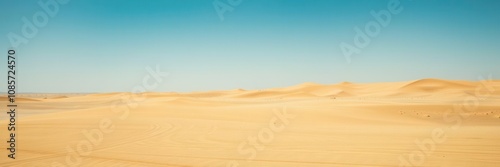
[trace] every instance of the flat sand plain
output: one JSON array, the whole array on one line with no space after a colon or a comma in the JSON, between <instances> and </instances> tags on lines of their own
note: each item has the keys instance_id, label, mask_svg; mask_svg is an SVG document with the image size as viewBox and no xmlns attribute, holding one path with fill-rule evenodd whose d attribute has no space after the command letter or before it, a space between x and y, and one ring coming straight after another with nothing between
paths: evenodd
<instances>
[{"instance_id":1,"label":"flat sand plain","mask_svg":"<svg viewBox=\"0 0 500 167\"><path fill-rule=\"evenodd\" d=\"M124 93L78 94L21 94L17 97L18 107L16 123L16 160L7 158L8 150L7 114L2 111L0 123L1 155L0 166L60 166L117 167L140 166L224 167L233 166L272 167L364 167L420 166L431 167L443 166L458 167L492 167L500 165L500 81L486 81L478 82L424 79L416 81L360 84L347 82L330 85L307 83L290 87L259 90L236 90L184 93L162 92L150 92L138 94ZM4 95L0 104L4 110L8 100Z\"/></svg>"}]
</instances>

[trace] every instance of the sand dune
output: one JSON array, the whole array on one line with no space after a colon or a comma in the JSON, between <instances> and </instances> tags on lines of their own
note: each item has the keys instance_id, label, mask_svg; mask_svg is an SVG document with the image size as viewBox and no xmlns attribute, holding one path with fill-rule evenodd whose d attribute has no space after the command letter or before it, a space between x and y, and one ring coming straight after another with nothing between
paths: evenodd
<instances>
[{"instance_id":1,"label":"sand dune","mask_svg":"<svg viewBox=\"0 0 500 167\"><path fill-rule=\"evenodd\" d=\"M16 160L7 159L6 143L0 145L4 158L0 158L0 166L117 166L184 166L209 167L246 166L259 167L274 166L278 167L301 166L307 167L334 166L351 167L368 166L388 167L397 166L441 166L468 167L472 166L491 167L500 165L500 81L469 82L432 79L423 79L414 81L383 83L342 83L330 85L307 83L289 87L260 90L237 90L184 93L171 93L150 92L138 94L125 93L81 94L66 95L62 94L34 95L25 95L19 98L17 155ZM6 119L2 116L0 134L3 140L7 140ZM4 107L7 102L5 96L0 98Z\"/></svg>"},{"instance_id":2,"label":"sand dune","mask_svg":"<svg viewBox=\"0 0 500 167\"><path fill-rule=\"evenodd\" d=\"M472 88L477 85L476 84L471 82L463 81L450 81L435 79L421 79L423 80L419 80L413 81L405 85L401 88L402 91L425 92L434 92L448 90L454 90L463 91L464 89L468 89Z\"/></svg>"}]
</instances>

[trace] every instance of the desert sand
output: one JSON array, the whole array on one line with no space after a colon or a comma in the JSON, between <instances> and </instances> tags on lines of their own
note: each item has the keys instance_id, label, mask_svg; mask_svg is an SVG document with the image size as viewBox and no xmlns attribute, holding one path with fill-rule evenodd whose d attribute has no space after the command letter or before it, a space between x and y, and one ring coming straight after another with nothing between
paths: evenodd
<instances>
[{"instance_id":1,"label":"desert sand","mask_svg":"<svg viewBox=\"0 0 500 167\"><path fill-rule=\"evenodd\" d=\"M478 82L423 79L413 81L382 83L352 83L346 82L330 85L307 83L289 87L260 90L236 90L183 93L168 92L83 94L20 94L18 98L16 160L7 158L7 114L2 112L0 121L1 153L0 166L60 166L117 167L140 166L218 167L239 166L266 167L328 167L332 166L345 167L439 166L462 167L478 166L483 167L500 166L500 81L484 81ZM3 95L1 106L5 109L7 102Z\"/></svg>"}]
</instances>

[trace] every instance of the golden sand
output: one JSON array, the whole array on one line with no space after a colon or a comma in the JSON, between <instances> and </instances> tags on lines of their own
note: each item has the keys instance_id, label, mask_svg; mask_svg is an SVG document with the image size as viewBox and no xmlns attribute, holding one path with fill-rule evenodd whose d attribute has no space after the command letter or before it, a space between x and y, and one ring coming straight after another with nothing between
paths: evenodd
<instances>
[{"instance_id":1,"label":"golden sand","mask_svg":"<svg viewBox=\"0 0 500 167\"><path fill-rule=\"evenodd\" d=\"M348 82L332 85L308 83L290 87L261 90L238 90L185 93L144 93L140 94L120 93L57 95L25 94L18 98L16 156L15 160L8 158L8 138L6 113L2 114L0 124L1 150L0 166L86 166L90 167L167 166L225 167L229 166L276 167L328 167L332 166L347 167L375 166L379 167L408 166L492 167L500 165L500 81L471 82L424 79L415 81L386 83L357 84ZM1 106L7 103L4 95Z\"/></svg>"}]
</instances>

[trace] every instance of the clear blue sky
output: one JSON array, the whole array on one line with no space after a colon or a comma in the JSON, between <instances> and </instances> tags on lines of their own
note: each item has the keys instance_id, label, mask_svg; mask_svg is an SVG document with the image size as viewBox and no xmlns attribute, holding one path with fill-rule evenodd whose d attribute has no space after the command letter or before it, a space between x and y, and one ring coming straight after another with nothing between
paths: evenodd
<instances>
[{"instance_id":1,"label":"clear blue sky","mask_svg":"<svg viewBox=\"0 0 500 167\"><path fill-rule=\"evenodd\" d=\"M140 84L147 73L144 67L159 65L161 69L172 74L154 91L176 91L181 92L243 88L248 89L257 89L288 86L308 82L330 84L344 81L359 82L378 82L411 80L423 78L434 78L468 80L477 80L478 76L491 74L498 80L500 76L500 1L496 0L425 0L417 1L401 0L402 12L393 16L390 24L382 30L361 53L352 57L352 62L348 64L339 46L341 42L353 43L356 26L363 28L367 23L374 20L369 11L387 10L388 0L244 0L231 11L224 14L224 21L220 20L211 0L174 0L154 1L132 0L72 0L67 4L61 5L58 13L25 44L18 46L19 92L104 92L129 91L135 86ZM22 17L27 17L30 21L36 12L43 11L36 0L17 1L13 0L1 0L0 5L0 44L4 57L11 44L6 34L12 32L21 35ZM6 69L6 62L1 60L0 69ZM1 92L6 90L5 82L1 81ZM0 78L6 78L6 70L2 70Z\"/></svg>"}]
</instances>

